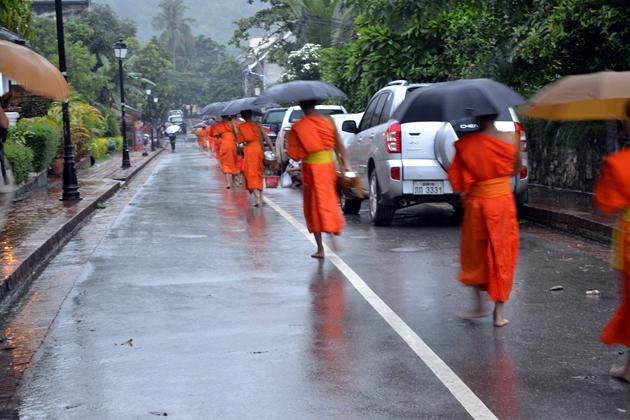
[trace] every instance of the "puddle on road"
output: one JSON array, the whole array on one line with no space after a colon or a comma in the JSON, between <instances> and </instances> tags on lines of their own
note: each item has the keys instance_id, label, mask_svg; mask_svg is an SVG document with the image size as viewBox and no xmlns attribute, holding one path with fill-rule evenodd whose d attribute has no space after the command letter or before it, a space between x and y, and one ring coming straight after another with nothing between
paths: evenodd
<instances>
[{"instance_id":1,"label":"puddle on road","mask_svg":"<svg viewBox=\"0 0 630 420\"><path fill-rule=\"evenodd\" d=\"M185 235L168 235L173 238L192 239L201 239L206 238L209 236L207 235L187 235L183 234Z\"/></svg>"},{"instance_id":2,"label":"puddle on road","mask_svg":"<svg viewBox=\"0 0 630 420\"><path fill-rule=\"evenodd\" d=\"M391 252L404 253L411 253L425 251L431 249L428 247L397 247L399 248L394 248L390 249Z\"/></svg>"}]
</instances>

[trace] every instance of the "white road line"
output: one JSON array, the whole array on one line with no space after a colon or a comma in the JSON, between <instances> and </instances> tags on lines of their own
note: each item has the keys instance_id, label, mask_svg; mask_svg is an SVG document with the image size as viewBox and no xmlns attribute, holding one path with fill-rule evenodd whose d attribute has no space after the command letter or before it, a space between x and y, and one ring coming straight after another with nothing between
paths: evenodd
<instances>
[{"instance_id":1,"label":"white road line","mask_svg":"<svg viewBox=\"0 0 630 420\"><path fill-rule=\"evenodd\" d=\"M499 420L480 399L424 341L367 285L363 279L338 256L326 246L327 259L338 268L353 286L376 311L408 345L460 403L474 420ZM265 199L269 205L314 244L316 244L308 229L266 195Z\"/></svg>"}]
</instances>

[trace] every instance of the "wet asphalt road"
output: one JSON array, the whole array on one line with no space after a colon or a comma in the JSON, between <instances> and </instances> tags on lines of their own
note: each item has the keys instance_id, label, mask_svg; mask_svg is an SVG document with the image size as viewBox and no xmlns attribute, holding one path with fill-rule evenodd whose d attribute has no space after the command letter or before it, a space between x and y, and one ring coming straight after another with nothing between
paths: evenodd
<instances>
[{"instance_id":1,"label":"wet asphalt road","mask_svg":"<svg viewBox=\"0 0 630 420\"><path fill-rule=\"evenodd\" d=\"M314 246L272 207L252 208L245 191L227 191L214 163L190 144L178 144L178 152L164 157L143 186L107 230L95 219L82 230L102 239L85 258L87 264L66 274L78 276L50 329L17 394L21 419L148 419L165 414L174 419L329 419L472 418L446 387L330 262L320 263L308 257ZM488 319L468 323L456 317L468 306L468 291L457 285L458 229L450 210L436 205L402 212L391 229L370 227L365 213L349 218L338 255L411 327L499 419L589 419L630 418L630 386L609 379L606 373L611 364L621 362L620 349L599 345L597 337L616 304L616 284L602 247L529 226L523 225L521 253L514 292L506 312L511 325L497 331ZM271 200L301 221L300 191L282 189L266 191ZM68 281L62 268L68 255L61 253L43 275ZM586 297L586 289L600 289L600 297ZM564 285L562 292L549 292L554 285Z\"/></svg>"}]
</instances>

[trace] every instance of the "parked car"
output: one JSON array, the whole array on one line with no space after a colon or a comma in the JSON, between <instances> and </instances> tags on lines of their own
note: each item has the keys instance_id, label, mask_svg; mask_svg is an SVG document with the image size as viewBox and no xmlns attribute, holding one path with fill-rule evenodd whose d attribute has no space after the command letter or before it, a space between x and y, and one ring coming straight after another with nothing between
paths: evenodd
<instances>
[{"instance_id":1,"label":"parked car","mask_svg":"<svg viewBox=\"0 0 630 420\"><path fill-rule=\"evenodd\" d=\"M169 111L169 115L178 115L184 118L184 114L183 110L178 109L176 110L171 110Z\"/></svg>"},{"instance_id":2,"label":"parked car","mask_svg":"<svg viewBox=\"0 0 630 420\"><path fill-rule=\"evenodd\" d=\"M352 114L339 114L331 115L334 121L341 138L343 144L346 148L353 138L354 134L343 131L342 128L344 122L349 120L353 120L357 126L359 125L364 113L354 113Z\"/></svg>"},{"instance_id":3,"label":"parked car","mask_svg":"<svg viewBox=\"0 0 630 420\"><path fill-rule=\"evenodd\" d=\"M181 130L181 132L185 134L186 132L186 125L185 121L183 117L177 114L173 114L168 117L168 122L180 126Z\"/></svg>"},{"instance_id":4,"label":"parked car","mask_svg":"<svg viewBox=\"0 0 630 420\"><path fill-rule=\"evenodd\" d=\"M276 141L276 156L280 157L281 167L283 171L288 162L289 158L286 152L286 142L287 134L290 130L293 124L303 117L304 113L299 106L294 106L287 109L282 122ZM317 105L316 108L319 113L325 115L347 114L346 110L343 106L335 105Z\"/></svg>"},{"instance_id":5,"label":"parked car","mask_svg":"<svg viewBox=\"0 0 630 420\"><path fill-rule=\"evenodd\" d=\"M454 193L448 181L447 172L455 153L454 143L460 137L456 134L476 129L469 123L456 124L455 128L447 121L400 123L392 118L393 113L411 91L424 88L428 84L411 84L405 81L395 81L378 91L369 102L363 117L358 125L353 119L343 122L343 131L352 135L347 147L351 164L355 172L360 176L366 195L369 199L369 215L373 225L391 225L395 212L399 209L418 204L444 202L451 204L457 212L461 212L460 196ZM517 204L522 205L527 201L528 169L526 136L522 126L513 110L506 109L499 117L496 123L497 130L514 132L519 135L523 160L522 171L514 178L514 188ZM356 214L360 209L361 201L352 197L345 197L343 209L346 214Z\"/></svg>"},{"instance_id":6,"label":"parked car","mask_svg":"<svg viewBox=\"0 0 630 420\"><path fill-rule=\"evenodd\" d=\"M278 133L280 130L287 108L270 108L264 113L262 120L262 124L263 128L273 144L275 145Z\"/></svg>"}]
</instances>

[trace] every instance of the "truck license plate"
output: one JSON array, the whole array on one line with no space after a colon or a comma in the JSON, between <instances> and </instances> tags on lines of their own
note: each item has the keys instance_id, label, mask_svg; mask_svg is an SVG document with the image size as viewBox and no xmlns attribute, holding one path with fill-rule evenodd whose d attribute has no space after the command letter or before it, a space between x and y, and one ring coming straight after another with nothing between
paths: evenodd
<instances>
[{"instance_id":1,"label":"truck license plate","mask_svg":"<svg viewBox=\"0 0 630 420\"><path fill-rule=\"evenodd\" d=\"M443 194L443 181L430 181L426 182L422 181L414 181L414 195L436 195Z\"/></svg>"}]
</instances>

